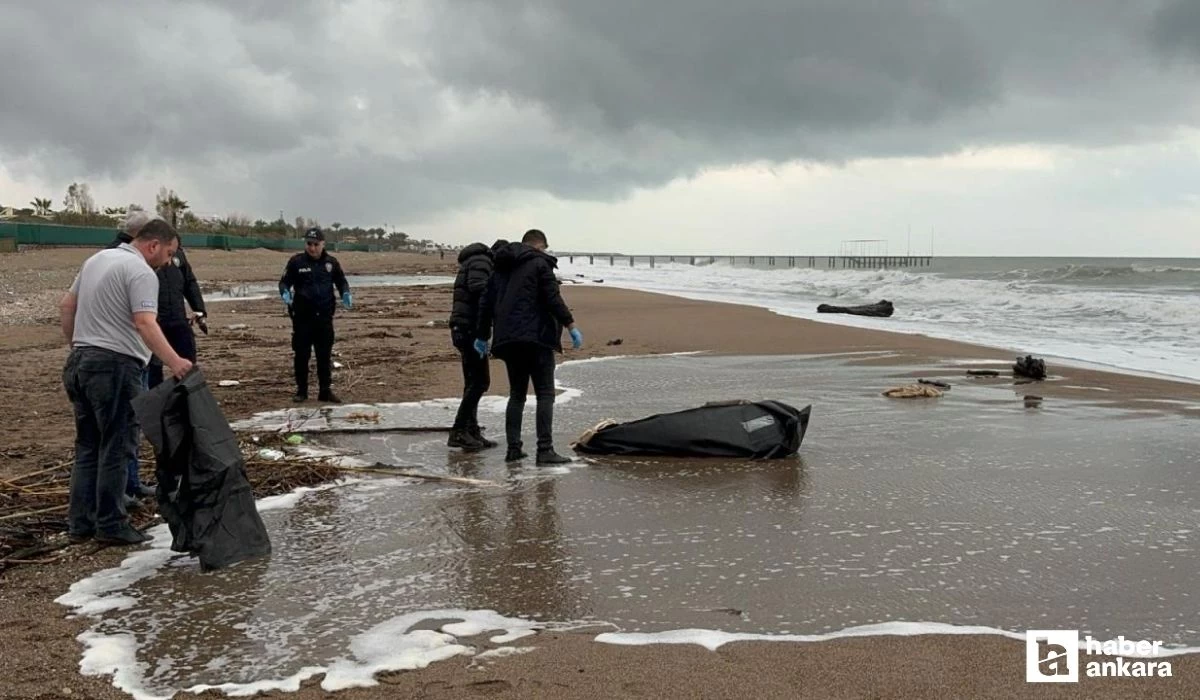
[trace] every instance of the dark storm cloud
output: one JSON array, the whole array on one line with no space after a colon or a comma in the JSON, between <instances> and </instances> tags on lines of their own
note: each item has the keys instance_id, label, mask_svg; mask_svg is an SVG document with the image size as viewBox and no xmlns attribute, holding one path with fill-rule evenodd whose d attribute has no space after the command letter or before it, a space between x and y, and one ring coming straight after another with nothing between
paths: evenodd
<instances>
[{"instance_id":1,"label":"dark storm cloud","mask_svg":"<svg viewBox=\"0 0 1200 700\"><path fill-rule=\"evenodd\" d=\"M878 1L712 0L489 0L240 2L215 0L178 4L109 1L5 3L0 32L0 83L9 88L0 115L0 159L39 163L39 175L59 179L121 174L166 162L212 201L262 213L312 207L311 215L380 220L457 208L500 188L543 190L567 198L608 199L708 168L749 161L819 160L935 154L1010 143L1110 145L1158 139L1200 120L1196 85L1200 29L1199 3L1095 1L1075 3L903 0ZM233 161L248 178L225 181L220 172Z\"/></svg>"},{"instance_id":2,"label":"dark storm cloud","mask_svg":"<svg viewBox=\"0 0 1200 700\"><path fill-rule=\"evenodd\" d=\"M1163 50L1190 55L1191 60L1200 60L1200 3L1193 0L1170 0L1159 9L1151 29L1153 39Z\"/></svg>"}]
</instances>

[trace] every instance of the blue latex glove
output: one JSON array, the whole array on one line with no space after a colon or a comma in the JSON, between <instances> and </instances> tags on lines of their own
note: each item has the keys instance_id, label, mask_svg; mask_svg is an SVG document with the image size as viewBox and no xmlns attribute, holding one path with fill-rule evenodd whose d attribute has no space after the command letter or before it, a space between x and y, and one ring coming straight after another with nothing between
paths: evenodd
<instances>
[{"instance_id":1,"label":"blue latex glove","mask_svg":"<svg viewBox=\"0 0 1200 700\"><path fill-rule=\"evenodd\" d=\"M290 290L284 290L281 294L281 298L285 305L290 307L293 302L293 298L292 294Z\"/></svg>"},{"instance_id":2,"label":"blue latex glove","mask_svg":"<svg viewBox=\"0 0 1200 700\"><path fill-rule=\"evenodd\" d=\"M573 349L577 350L581 348L583 341L583 336L581 332L578 328L572 328L569 332L572 342Z\"/></svg>"},{"instance_id":3,"label":"blue latex glove","mask_svg":"<svg viewBox=\"0 0 1200 700\"><path fill-rule=\"evenodd\" d=\"M486 358L488 353L489 347L489 342L481 339L476 339L472 345L481 358Z\"/></svg>"},{"instance_id":4,"label":"blue latex glove","mask_svg":"<svg viewBox=\"0 0 1200 700\"><path fill-rule=\"evenodd\" d=\"M351 292L347 291L343 293L341 298L344 308L348 310L352 308L352 297Z\"/></svg>"}]
</instances>

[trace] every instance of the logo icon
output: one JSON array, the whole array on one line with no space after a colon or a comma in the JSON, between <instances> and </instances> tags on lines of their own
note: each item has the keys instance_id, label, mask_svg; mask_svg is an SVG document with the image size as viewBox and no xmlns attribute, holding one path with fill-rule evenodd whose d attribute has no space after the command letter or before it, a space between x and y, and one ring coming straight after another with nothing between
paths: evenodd
<instances>
[{"instance_id":1,"label":"logo icon","mask_svg":"<svg viewBox=\"0 0 1200 700\"><path fill-rule=\"evenodd\" d=\"M325 265L327 272L331 272L332 270L332 263L330 262L326 262Z\"/></svg>"},{"instance_id":2,"label":"logo icon","mask_svg":"<svg viewBox=\"0 0 1200 700\"><path fill-rule=\"evenodd\" d=\"M1078 682L1079 666L1078 630L1028 630L1026 634L1026 682L1071 683Z\"/></svg>"}]
</instances>

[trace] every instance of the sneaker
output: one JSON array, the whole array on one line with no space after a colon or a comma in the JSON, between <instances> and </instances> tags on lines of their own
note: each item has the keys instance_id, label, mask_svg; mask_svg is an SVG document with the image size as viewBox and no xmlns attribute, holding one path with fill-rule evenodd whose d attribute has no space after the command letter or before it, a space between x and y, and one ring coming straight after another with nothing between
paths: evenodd
<instances>
[{"instance_id":1,"label":"sneaker","mask_svg":"<svg viewBox=\"0 0 1200 700\"><path fill-rule=\"evenodd\" d=\"M307 401L308 397L306 392L298 392L291 398L292 402L297 403L302 403Z\"/></svg>"},{"instance_id":2,"label":"sneaker","mask_svg":"<svg viewBox=\"0 0 1200 700\"><path fill-rule=\"evenodd\" d=\"M141 509L144 505L140 498L127 494L123 496L123 501L126 511L135 511Z\"/></svg>"},{"instance_id":3,"label":"sneaker","mask_svg":"<svg viewBox=\"0 0 1200 700\"><path fill-rule=\"evenodd\" d=\"M338 397L330 390L324 390L319 393L318 397L318 401L328 403L341 404L342 400Z\"/></svg>"},{"instance_id":4,"label":"sneaker","mask_svg":"<svg viewBox=\"0 0 1200 700\"><path fill-rule=\"evenodd\" d=\"M135 488L135 493L130 495L137 497L140 497L152 498L156 496L156 488L152 485L142 484Z\"/></svg>"},{"instance_id":5,"label":"sneaker","mask_svg":"<svg viewBox=\"0 0 1200 700\"><path fill-rule=\"evenodd\" d=\"M520 447L510 447L507 450L505 458L505 462L514 462L525 458L529 455L522 451Z\"/></svg>"},{"instance_id":6,"label":"sneaker","mask_svg":"<svg viewBox=\"0 0 1200 700\"><path fill-rule=\"evenodd\" d=\"M560 455L553 448L546 450L538 450L536 458L536 464L543 465L564 464L572 461L570 458Z\"/></svg>"},{"instance_id":7,"label":"sneaker","mask_svg":"<svg viewBox=\"0 0 1200 700\"><path fill-rule=\"evenodd\" d=\"M482 449L486 446L481 442L475 439L468 431L461 429L452 429L448 437L447 446L452 447L461 448L465 451L477 451Z\"/></svg>"},{"instance_id":8,"label":"sneaker","mask_svg":"<svg viewBox=\"0 0 1200 700\"><path fill-rule=\"evenodd\" d=\"M126 523L121 526L115 533L97 533L94 538L96 542L104 544L119 546L140 544L149 541L151 538Z\"/></svg>"},{"instance_id":9,"label":"sneaker","mask_svg":"<svg viewBox=\"0 0 1200 700\"><path fill-rule=\"evenodd\" d=\"M75 533L68 533L68 541L72 544L81 544L90 540L94 537L94 532Z\"/></svg>"},{"instance_id":10,"label":"sneaker","mask_svg":"<svg viewBox=\"0 0 1200 700\"><path fill-rule=\"evenodd\" d=\"M472 438L483 445L483 449L488 449L496 447L498 443L483 437L481 428L477 425L469 428L468 432Z\"/></svg>"}]
</instances>

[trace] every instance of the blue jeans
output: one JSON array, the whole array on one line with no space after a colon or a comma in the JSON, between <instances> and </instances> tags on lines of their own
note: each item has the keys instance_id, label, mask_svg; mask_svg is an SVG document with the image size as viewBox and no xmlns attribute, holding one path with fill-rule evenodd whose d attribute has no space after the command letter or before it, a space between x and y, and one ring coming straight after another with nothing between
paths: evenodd
<instances>
[{"instance_id":1,"label":"blue jeans","mask_svg":"<svg viewBox=\"0 0 1200 700\"><path fill-rule=\"evenodd\" d=\"M72 350L63 371L63 382L73 406L76 425L75 464L71 476L68 515L68 528L71 535L116 535L129 522L123 500L128 474L129 456L136 447L138 429L131 402L141 389L142 363L136 358L100 348L86 347Z\"/></svg>"},{"instance_id":2,"label":"blue jeans","mask_svg":"<svg viewBox=\"0 0 1200 700\"><path fill-rule=\"evenodd\" d=\"M139 490L141 486L140 477L139 448L141 441L140 430L135 436L133 447L133 453L130 458L126 485L126 494L133 496L140 495ZM149 377L150 373L148 369L144 369L141 374L141 389L144 391L149 388Z\"/></svg>"}]
</instances>

